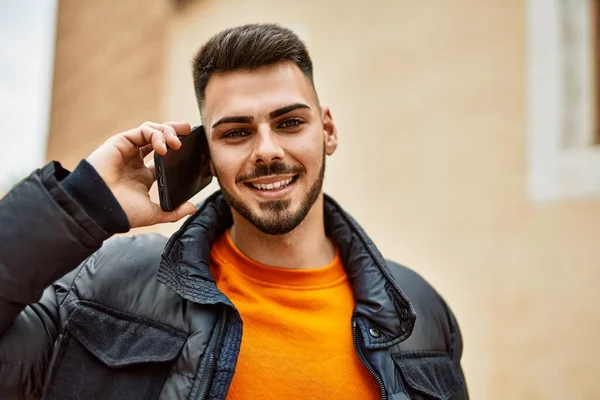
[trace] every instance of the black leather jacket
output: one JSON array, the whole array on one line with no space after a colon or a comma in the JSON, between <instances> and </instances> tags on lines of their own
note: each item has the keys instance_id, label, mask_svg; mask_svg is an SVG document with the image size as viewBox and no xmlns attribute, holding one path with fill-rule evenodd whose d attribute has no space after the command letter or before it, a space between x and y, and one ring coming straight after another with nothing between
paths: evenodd
<instances>
[{"instance_id":1,"label":"black leather jacket","mask_svg":"<svg viewBox=\"0 0 600 400\"><path fill-rule=\"evenodd\" d=\"M233 304L217 288L209 269L209 254L213 240L232 224L230 211L219 192L208 198L194 215L169 239L153 234L106 239L110 237L58 183L54 164L34 173L0 201L0 398L93 399L224 399L234 372L242 335L242 321ZM330 198L325 199L326 230L336 243L352 284L356 303L351 323L357 357L379 382L382 399L468 399L467 391L460 363L462 348L461 335L453 315L435 290L411 270L384 259L359 225Z\"/></svg>"}]
</instances>

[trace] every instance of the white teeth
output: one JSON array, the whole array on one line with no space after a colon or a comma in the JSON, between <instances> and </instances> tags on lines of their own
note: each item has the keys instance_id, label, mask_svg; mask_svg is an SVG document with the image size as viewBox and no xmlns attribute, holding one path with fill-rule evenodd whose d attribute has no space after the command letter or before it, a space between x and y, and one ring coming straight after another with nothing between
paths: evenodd
<instances>
[{"instance_id":1,"label":"white teeth","mask_svg":"<svg viewBox=\"0 0 600 400\"><path fill-rule=\"evenodd\" d=\"M272 183L266 184L257 184L251 183L252 186L257 189L262 190L271 190L276 189L283 188L287 186L292 182L293 178L288 178L288 179Z\"/></svg>"}]
</instances>

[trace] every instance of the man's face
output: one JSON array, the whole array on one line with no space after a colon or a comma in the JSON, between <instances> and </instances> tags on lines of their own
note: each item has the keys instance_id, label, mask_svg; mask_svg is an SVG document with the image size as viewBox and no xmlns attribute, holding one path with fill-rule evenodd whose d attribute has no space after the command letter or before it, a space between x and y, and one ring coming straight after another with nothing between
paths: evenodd
<instances>
[{"instance_id":1,"label":"man's face","mask_svg":"<svg viewBox=\"0 0 600 400\"><path fill-rule=\"evenodd\" d=\"M286 62L255 70L212 75L206 88L204 108L204 122L209 140L213 169L228 204L239 214L264 233L276 235L288 233L301 223L321 194L325 165L325 155L334 153L337 143L336 131L328 109L321 110L311 84L296 65L290 62Z\"/></svg>"}]
</instances>

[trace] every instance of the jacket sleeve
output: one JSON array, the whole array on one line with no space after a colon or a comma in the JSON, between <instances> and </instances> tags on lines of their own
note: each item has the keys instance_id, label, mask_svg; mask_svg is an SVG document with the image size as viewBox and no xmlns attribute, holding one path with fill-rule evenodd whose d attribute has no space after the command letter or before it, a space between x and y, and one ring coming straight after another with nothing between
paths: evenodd
<instances>
[{"instance_id":1,"label":"jacket sleeve","mask_svg":"<svg viewBox=\"0 0 600 400\"><path fill-rule=\"evenodd\" d=\"M61 286L51 287L52 283L74 269L97 250L111 234L105 231L59 183L68 173L56 162L37 170L19 184L0 201L0 399L25 398L42 390L45 369L48 363L52 348L58 334L58 309L61 298Z\"/></svg>"},{"instance_id":2,"label":"jacket sleeve","mask_svg":"<svg viewBox=\"0 0 600 400\"><path fill-rule=\"evenodd\" d=\"M450 356L454 363L459 374L462 379L464 384L462 389L451 398L454 400L468 400L469 398L467 384L461 364L461 360L463 349L463 342L461 332L457 321L454 315L446 303L442 300L447 311L447 312L451 334L450 345Z\"/></svg>"}]
</instances>

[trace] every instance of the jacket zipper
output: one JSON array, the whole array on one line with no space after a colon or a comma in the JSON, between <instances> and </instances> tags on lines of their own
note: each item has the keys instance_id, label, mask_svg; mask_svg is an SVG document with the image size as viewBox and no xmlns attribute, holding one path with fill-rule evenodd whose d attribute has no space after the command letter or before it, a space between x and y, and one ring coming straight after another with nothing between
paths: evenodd
<instances>
[{"instance_id":1,"label":"jacket zipper","mask_svg":"<svg viewBox=\"0 0 600 400\"><path fill-rule=\"evenodd\" d=\"M207 367L206 376L207 377L202 386L199 392L197 399L200 400L204 400L207 398L209 390L211 386L212 381L215 367L216 367L217 356L216 353L221 349L223 342L224 338L224 334L227 321L227 313L224 307L219 323L219 326L215 343L210 355L209 362Z\"/></svg>"},{"instance_id":2,"label":"jacket zipper","mask_svg":"<svg viewBox=\"0 0 600 400\"><path fill-rule=\"evenodd\" d=\"M352 329L354 348L356 353L358 357L361 362L378 383L380 389L381 399L386 400L387 398L387 393L382 380L378 373L374 369L369 363L366 359L360 347L359 342L357 327L356 321L352 321Z\"/></svg>"}]
</instances>

